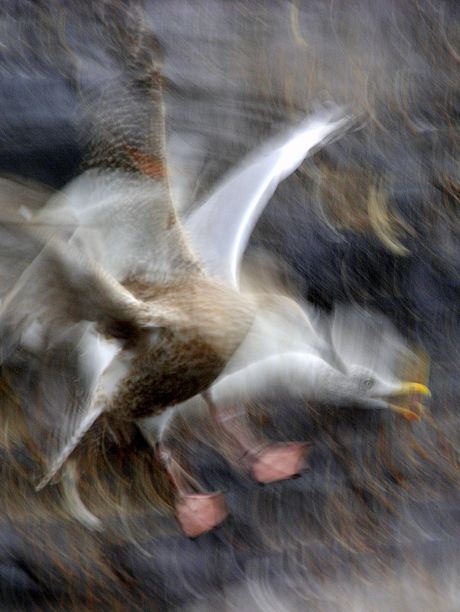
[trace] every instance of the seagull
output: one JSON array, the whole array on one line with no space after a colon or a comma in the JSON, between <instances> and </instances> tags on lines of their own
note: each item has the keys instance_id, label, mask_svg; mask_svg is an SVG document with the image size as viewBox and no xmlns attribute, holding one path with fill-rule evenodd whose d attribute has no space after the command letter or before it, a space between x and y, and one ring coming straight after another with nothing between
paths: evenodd
<instances>
[{"instance_id":1,"label":"seagull","mask_svg":"<svg viewBox=\"0 0 460 612\"><path fill-rule=\"evenodd\" d=\"M304 464L308 446L303 441L274 445L253 436L238 418L245 404L291 396L330 405L345 405L371 409L389 409L411 420L419 420L423 405L416 401L410 408L398 404L399 398L431 395L424 383L402 381L398 371L404 362L417 359L403 338L383 315L356 306L337 307L330 322L314 323L319 318L313 308L298 298L294 299L277 291L259 294L249 291L257 306L253 322L245 338L229 360L220 376L203 395L192 398L176 408L177 412L190 409L209 409L215 425L223 430L225 438L232 440L234 449L227 455L234 466L246 465L255 479L264 484L292 476L299 472ZM273 192L280 178L305 156L300 145L306 134L300 131L275 147L273 156L269 154L270 142L229 174L205 203L185 222L204 264L211 273L239 288L241 261L253 224ZM182 506L177 515L185 530L194 535L201 533L203 514L196 511L198 504L206 505L208 516L223 515L223 501L218 495L207 498L194 493L182 496ZM163 458L178 489L186 490L188 477L169 451L166 443L162 445ZM159 424L147 419L139 423L147 438ZM270 171L272 161L284 169L274 181ZM162 419L159 437L164 437L168 421ZM195 511L198 517L195 525L189 516Z\"/></svg>"},{"instance_id":2,"label":"seagull","mask_svg":"<svg viewBox=\"0 0 460 612\"><path fill-rule=\"evenodd\" d=\"M216 423L224 432L223 454L235 469L249 469L254 479L263 484L291 477L302 470L309 447L305 441L270 444L260 435L254 435L244 422L245 406L292 400L303 400L326 406L344 406L365 409L390 410L410 420L419 420L424 406L413 397L430 395L429 389L421 382L403 382L399 374L405 364L415 364L419 359L393 325L380 313L353 305L336 306L330 332L331 346L326 346L312 323L315 317L314 310L298 298L295 303L296 309L289 299L266 301L265 307L260 303L251 329L219 377L209 390L217 414ZM191 495L192 508L187 505L189 497L184 497L178 511L178 517L185 531L192 535L201 533L203 516L197 514L195 524L191 519L190 514L198 496ZM202 396L195 396L176 408L177 414L201 412L208 408ZM166 460L171 466L172 475L182 489L187 486L187 473L167 453ZM216 493L207 502L206 512L212 516L222 513L223 499ZM167 440L163 445L167 450L170 433L167 422L162 424L161 438ZM154 424L147 420L139 424L148 434ZM400 399L411 398L410 406L398 405ZM168 417L174 423L174 412Z\"/></svg>"}]
</instances>

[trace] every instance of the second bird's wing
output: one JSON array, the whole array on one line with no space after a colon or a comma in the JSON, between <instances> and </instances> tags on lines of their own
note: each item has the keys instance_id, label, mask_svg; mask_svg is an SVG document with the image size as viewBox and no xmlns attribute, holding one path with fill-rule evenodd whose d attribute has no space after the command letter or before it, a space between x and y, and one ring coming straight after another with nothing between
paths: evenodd
<instances>
[{"instance_id":1,"label":"second bird's wing","mask_svg":"<svg viewBox=\"0 0 460 612\"><path fill-rule=\"evenodd\" d=\"M217 187L207 201L186 220L186 228L189 232L205 266L210 273L238 288L241 260L249 238L259 217L277 188L278 184L298 168L307 155L339 134L349 122L349 118L337 117L337 113L315 115L307 119L294 129L264 145L235 168Z\"/></svg>"}]
</instances>

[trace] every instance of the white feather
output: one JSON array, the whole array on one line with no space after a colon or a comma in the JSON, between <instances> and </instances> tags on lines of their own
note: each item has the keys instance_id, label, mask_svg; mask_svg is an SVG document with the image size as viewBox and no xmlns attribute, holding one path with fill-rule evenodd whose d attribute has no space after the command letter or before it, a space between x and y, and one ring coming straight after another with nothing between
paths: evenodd
<instances>
[{"instance_id":1,"label":"white feather","mask_svg":"<svg viewBox=\"0 0 460 612\"><path fill-rule=\"evenodd\" d=\"M337 120L337 113L327 115L321 114L309 118L296 128L268 143L247 159L229 174L202 206L187 219L186 226L191 235L201 258L208 270L217 277L238 287L241 260L249 238L260 215L280 183L299 167L303 160L316 148L325 144L342 130L351 119L343 117Z\"/></svg>"}]
</instances>

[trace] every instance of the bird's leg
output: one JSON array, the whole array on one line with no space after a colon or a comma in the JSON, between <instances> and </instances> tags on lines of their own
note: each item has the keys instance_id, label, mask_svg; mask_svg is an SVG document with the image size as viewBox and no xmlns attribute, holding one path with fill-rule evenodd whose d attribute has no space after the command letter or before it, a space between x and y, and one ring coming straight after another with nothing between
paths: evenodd
<instances>
[{"instance_id":1,"label":"bird's leg","mask_svg":"<svg viewBox=\"0 0 460 612\"><path fill-rule=\"evenodd\" d=\"M199 483L175 460L171 451L165 444L159 444L159 456L167 471L175 491L175 516L183 532L190 537L196 537L212 529L222 522L228 515L228 509L224 495L221 491L210 493L205 493Z\"/></svg>"},{"instance_id":2,"label":"bird's leg","mask_svg":"<svg viewBox=\"0 0 460 612\"><path fill-rule=\"evenodd\" d=\"M308 444L304 442L283 442L270 444L254 435L235 410L219 411L212 398L210 391L206 390L202 395L208 405L210 414L216 429L223 431L227 441L225 456L238 469L243 464L257 482L263 484L291 478L297 476L306 466L306 455L308 451Z\"/></svg>"}]
</instances>

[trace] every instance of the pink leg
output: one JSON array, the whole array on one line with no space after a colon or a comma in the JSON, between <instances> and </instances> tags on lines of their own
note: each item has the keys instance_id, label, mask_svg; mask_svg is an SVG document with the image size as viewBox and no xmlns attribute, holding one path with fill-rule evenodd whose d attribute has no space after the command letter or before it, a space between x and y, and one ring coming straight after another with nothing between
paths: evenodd
<instances>
[{"instance_id":1,"label":"pink leg","mask_svg":"<svg viewBox=\"0 0 460 612\"><path fill-rule=\"evenodd\" d=\"M200 487L189 474L176 462L167 448L160 446L159 451L161 459L167 470L176 492L175 511L175 516L183 532L190 537L196 537L212 529L225 520L229 513L224 494L220 491L211 493L200 493L195 490Z\"/></svg>"},{"instance_id":2,"label":"pink leg","mask_svg":"<svg viewBox=\"0 0 460 612\"><path fill-rule=\"evenodd\" d=\"M221 429L229 442L226 458L238 468L243 463L256 481L263 484L291 478L299 474L306 467L306 456L308 452L308 444L304 442L291 442L270 444L260 442L238 416L230 412L223 414L219 412L212 399L210 392L206 391L202 394L208 405L211 416L217 428Z\"/></svg>"},{"instance_id":3,"label":"pink leg","mask_svg":"<svg viewBox=\"0 0 460 612\"><path fill-rule=\"evenodd\" d=\"M191 538L196 537L212 529L225 520L229 513L223 492L218 491L210 494L183 494L177 498L176 505L176 518L184 533Z\"/></svg>"},{"instance_id":4,"label":"pink leg","mask_svg":"<svg viewBox=\"0 0 460 612\"><path fill-rule=\"evenodd\" d=\"M269 445L265 446L254 456L251 467L251 473L254 479L259 483L266 484L277 481L291 478L297 475L305 468L307 463L306 458L308 451L308 444L303 442L288 442Z\"/></svg>"}]
</instances>

